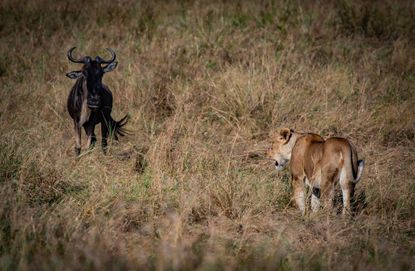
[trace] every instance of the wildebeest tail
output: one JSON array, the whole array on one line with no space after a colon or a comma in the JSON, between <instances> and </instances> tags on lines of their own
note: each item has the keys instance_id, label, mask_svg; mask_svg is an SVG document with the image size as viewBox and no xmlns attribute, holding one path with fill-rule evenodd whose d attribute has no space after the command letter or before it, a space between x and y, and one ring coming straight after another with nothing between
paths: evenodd
<instances>
[{"instance_id":1,"label":"wildebeest tail","mask_svg":"<svg viewBox=\"0 0 415 271\"><path fill-rule=\"evenodd\" d=\"M109 122L110 126L109 133L111 134L109 135L114 137L114 139L118 140L119 136L124 136L129 134L129 131L124 127L127 123L129 118L129 115L127 113L121 120L117 121L116 121L111 117Z\"/></svg>"}]
</instances>

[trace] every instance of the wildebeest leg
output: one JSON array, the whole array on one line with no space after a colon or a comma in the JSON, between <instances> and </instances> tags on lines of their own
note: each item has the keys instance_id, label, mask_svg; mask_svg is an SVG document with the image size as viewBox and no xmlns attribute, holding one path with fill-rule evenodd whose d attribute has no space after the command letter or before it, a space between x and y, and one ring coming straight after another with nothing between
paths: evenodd
<instances>
[{"instance_id":1,"label":"wildebeest leg","mask_svg":"<svg viewBox=\"0 0 415 271\"><path fill-rule=\"evenodd\" d=\"M108 133L109 133L107 124L104 119L101 123L102 142L102 148L105 155L106 152L107 145Z\"/></svg>"},{"instance_id":2,"label":"wildebeest leg","mask_svg":"<svg viewBox=\"0 0 415 271\"><path fill-rule=\"evenodd\" d=\"M81 151L81 128L79 124L79 123L74 120L74 126L76 141L75 152L76 156L79 156Z\"/></svg>"},{"instance_id":3,"label":"wildebeest leg","mask_svg":"<svg viewBox=\"0 0 415 271\"><path fill-rule=\"evenodd\" d=\"M88 125L84 125L84 128L86 133L88 137L87 143L87 147L88 149L92 149L94 146L96 141L96 137L94 131L95 125L89 124Z\"/></svg>"}]
</instances>

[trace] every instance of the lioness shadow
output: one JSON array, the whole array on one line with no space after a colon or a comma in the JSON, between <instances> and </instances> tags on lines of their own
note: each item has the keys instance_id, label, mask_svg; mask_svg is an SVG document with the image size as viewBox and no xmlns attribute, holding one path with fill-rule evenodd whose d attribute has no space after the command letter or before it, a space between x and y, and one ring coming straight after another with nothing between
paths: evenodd
<instances>
[{"instance_id":1,"label":"lioness shadow","mask_svg":"<svg viewBox=\"0 0 415 271\"><path fill-rule=\"evenodd\" d=\"M366 195L364 190L360 190L362 191L357 191L352 199L351 204L351 211L353 216L360 214L366 209L368 204L366 200ZM340 190L336 192L333 201L333 205L336 210L337 214L338 214L342 213L343 203L342 194Z\"/></svg>"}]
</instances>

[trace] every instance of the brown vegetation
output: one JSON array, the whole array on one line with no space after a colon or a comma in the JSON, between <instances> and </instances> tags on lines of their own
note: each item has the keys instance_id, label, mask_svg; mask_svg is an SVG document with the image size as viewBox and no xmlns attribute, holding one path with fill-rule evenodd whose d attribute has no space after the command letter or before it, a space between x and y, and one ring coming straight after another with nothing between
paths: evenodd
<instances>
[{"instance_id":1,"label":"brown vegetation","mask_svg":"<svg viewBox=\"0 0 415 271\"><path fill-rule=\"evenodd\" d=\"M376 269L415 269L415 142L415 57L415 14L413 1L365 3L358 1L301 2L295 1L213 1L98 1L21 1L3 0L0 4L0 121L2 127L0 145L0 270L114 270L137 269L177 270ZM269 132L281 125L329 136L339 135L351 139L366 162L365 174L357 187L359 211L353 219L321 214L302 217L290 202L291 190L288 171L277 174L271 164L263 158ZM107 156L97 148L75 159L72 123L65 109L66 98L72 83L64 74L78 67L66 60L66 51L73 46L88 55L104 54L104 48L111 47L117 52L119 67L103 79L114 92L114 119L127 112L132 116L129 125L134 134L111 145Z\"/></svg>"}]
</instances>

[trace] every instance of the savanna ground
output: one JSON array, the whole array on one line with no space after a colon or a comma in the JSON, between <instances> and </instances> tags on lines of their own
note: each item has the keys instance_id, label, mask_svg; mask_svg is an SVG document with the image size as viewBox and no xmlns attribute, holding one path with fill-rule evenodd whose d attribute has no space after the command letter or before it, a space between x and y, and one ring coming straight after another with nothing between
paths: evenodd
<instances>
[{"instance_id":1,"label":"savanna ground","mask_svg":"<svg viewBox=\"0 0 415 271\"><path fill-rule=\"evenodd\" d=\"M3 0L0 4L0 122L2 127L0 141L0 270L114 270L137 269L166 270L216 270L377 269L415 269L415 121L415 7L412 1L392 2L329 1L315 2L287 1L175 1L143 2L128 1L25 1ZM324 136L345 136L355 143L360 157L366 160L364 175L357 187L357 213L353 218L321 213L302 217L290 201L291 191L288 169L278 174L264 156L268 144L268 134L280 126L318 133ZM81 68L66 59L66 50L77 45L77 53L108 57L104 49L111 46L118 54L119 68L103 77L114 93L113 116L118 119L129 111L131 135L111 144L107 156L98 147L75 160L72 122L66 110L66 99L73 82L64 76L66 72Z\"/></svg>"}]
</instances>

